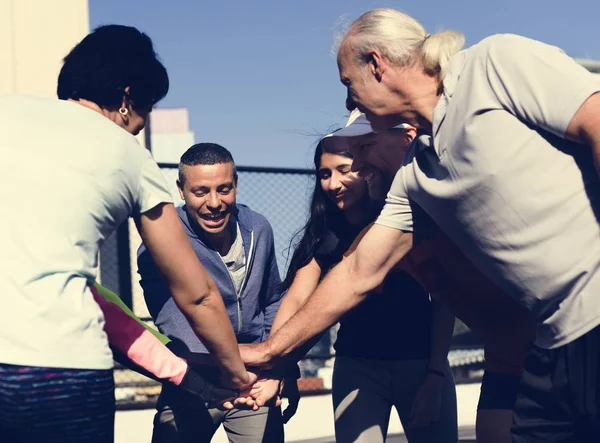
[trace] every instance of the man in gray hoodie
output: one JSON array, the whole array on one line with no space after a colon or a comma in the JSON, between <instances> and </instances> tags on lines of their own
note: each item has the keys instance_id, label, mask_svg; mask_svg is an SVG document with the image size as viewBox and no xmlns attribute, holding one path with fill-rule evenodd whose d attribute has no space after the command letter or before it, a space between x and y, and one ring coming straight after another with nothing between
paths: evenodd
<instances>
[{"instance_id":1,"label":"man in gray hoodie","mask_svg":"<svg viewBox=\"0 0 600 443\"><path fill-rule=\"evenodd\" d=\"M231 153L222 146L211 143L200 143L189 148L181 158L177 183L181 197L186 204L176 210L196 253L219 289L239 343L256 343L266 340L279 305L282 290L280 277L276 261L272 228L265 217L236 202L237 184L237 173ZM226 411L209 408L196 398L169 388L164 388L159 399L154 424L153 443L209 442L219 426L223 424L230 440L237 443L270 442L283 442L283 422L280 408L275 405L273 400L257 410L237 409ZM146 302L157 327L174 342L173 351L192 363L211 353L197 337L176 305L166 284L143 244L138 251L138 269ZM279 391L280 379L272 378L259 381L262 403Z\"/></svg>"}]
</instances>

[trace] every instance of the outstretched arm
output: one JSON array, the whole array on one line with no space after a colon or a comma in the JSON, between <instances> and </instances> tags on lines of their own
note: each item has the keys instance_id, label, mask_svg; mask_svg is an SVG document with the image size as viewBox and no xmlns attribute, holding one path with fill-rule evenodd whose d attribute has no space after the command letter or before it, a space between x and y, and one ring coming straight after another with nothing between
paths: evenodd
<instances>
[{"instance_id":1,"label":"outstretched arm","mask_svg":"<svg viewBox=\"0 0 600 443\"><path fill-rule=\"evenodd\" d=\"M308 264L298 270L291 286L282 300L278 311L272 325L272 334L282 327L300 308L316 288L318 284L321 274L321 269L314 258Z\"/></svg>"},{"instance_id":2,"label":"outstretched arm","mask_svg":"<svg viewBox=\"0 0 600 443\"><path fill-rule=\"evenodd\" d=\"M357 249L331 271L295 315L273 334L270 339L255 348L244 352L244 361L256 364L266 364L276 359L284 357L333 324L345 313L363 301L367 293L380 285L389 271L412 247L412 234L380 225L373 225L359 243Z\"/></svg>"},{"instance_id":3,"label":"outstretched arm","mask_svg":"<svg viewBox=\"0 0 600 443\"><path fill-rule=\"evenodd\" d=\"M245 386L250 380L239 354L235 335L221 297L215 284L198 259L184 231L173 204L161 204L141 215L138 226L145 245L152 256L157 266L167 280L170 291L175 302L223 372L224 381L235 387Z\"/></svg>"}]
</instances>

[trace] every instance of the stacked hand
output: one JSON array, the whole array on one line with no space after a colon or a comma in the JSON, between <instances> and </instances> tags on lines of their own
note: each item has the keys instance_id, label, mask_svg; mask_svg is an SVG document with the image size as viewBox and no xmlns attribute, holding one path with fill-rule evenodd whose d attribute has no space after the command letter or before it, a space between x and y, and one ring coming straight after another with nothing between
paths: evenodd
<instances>
[{"instance_id":1,"label":"stacked hand","mask_svg":"<svg viewBox=\"0 0 600 443\"><path fill-rule=\"evenodd\" d=\"M246 391L232 402L233 407L256 410L267 404L277 406L281 406L281 400L280 396L281 390L281 380L276 378L270 378L266 375L264 375Z\"/></svg>"},{"instance_id":2,"label":"stacked hand","mask_svg":"<svg viewBox=\"0 0 600 443\"><path fill-rule=\"evenodd\" d=\"M242 359L249 367L259 367L263 370L267 370L254 378L253 384L242 389L238 398L233 399L229 399L223 404L223 408L228 409L237 408L257 410L261 407L266 405L279 406L282 404L281 398L285 396L289 402L288 406L283 413L284 423L287 423L297 411L300 396L298 389L296 378L287 378L283 379L279 376L269 373L268 369L272 368L268 344L266 341L258 344L243 344L239 346Z\"/></svg>"},{"instance_id":3,"label":"stacked hand","mask_svg":"<svg viewBox=\"0 0 600 443\"><path fill-rule=\"evenodd\" d=\"M296 378L287 378L283 379L275 378L267 378L265 377L260 379L253 385L249 391L244 391L238 398L223 405L228 409L235 408L258 410L261 407L267 405L276 407L282 405L282 397L288 398L288 407L282 412L284 423L287 423L295 414L297 410L300 398L297 382Z\"/></svg>"}]
</instances>

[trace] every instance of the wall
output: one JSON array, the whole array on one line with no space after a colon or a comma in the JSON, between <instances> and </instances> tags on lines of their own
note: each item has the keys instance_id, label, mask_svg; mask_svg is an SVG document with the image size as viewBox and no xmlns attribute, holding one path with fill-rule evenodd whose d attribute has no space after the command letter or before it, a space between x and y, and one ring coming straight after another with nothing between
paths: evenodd
<instances>
[{"instance_id":1,"label":"wall","mask_svg":"<svg viewBox=\"0 0 600 443\"><path fill-rule=\"evenodd\" d=\"M0 73L0 94L21 93L47 97L56 97L56 82L63 58L73 46L89 32L88 4L86 0L41 1L37 0L0 0Z\"/></svg>"}]
</instances>

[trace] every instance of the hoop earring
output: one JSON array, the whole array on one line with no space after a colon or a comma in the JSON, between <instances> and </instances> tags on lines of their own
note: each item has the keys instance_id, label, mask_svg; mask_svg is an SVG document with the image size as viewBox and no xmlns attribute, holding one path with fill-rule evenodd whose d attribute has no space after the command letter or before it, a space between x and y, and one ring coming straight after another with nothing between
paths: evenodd
<instances>
[{"instance_id":1,"label":"hoop earring","mask_svg":"<svg viewBox=\"0 0 600 443\"><path fill-rule=\"evenodd\" d=\"M127 116L128 114L128 109L124 107L122 107L118 110L119 112L122 116Z\"/></svg>"}]
</instances>

